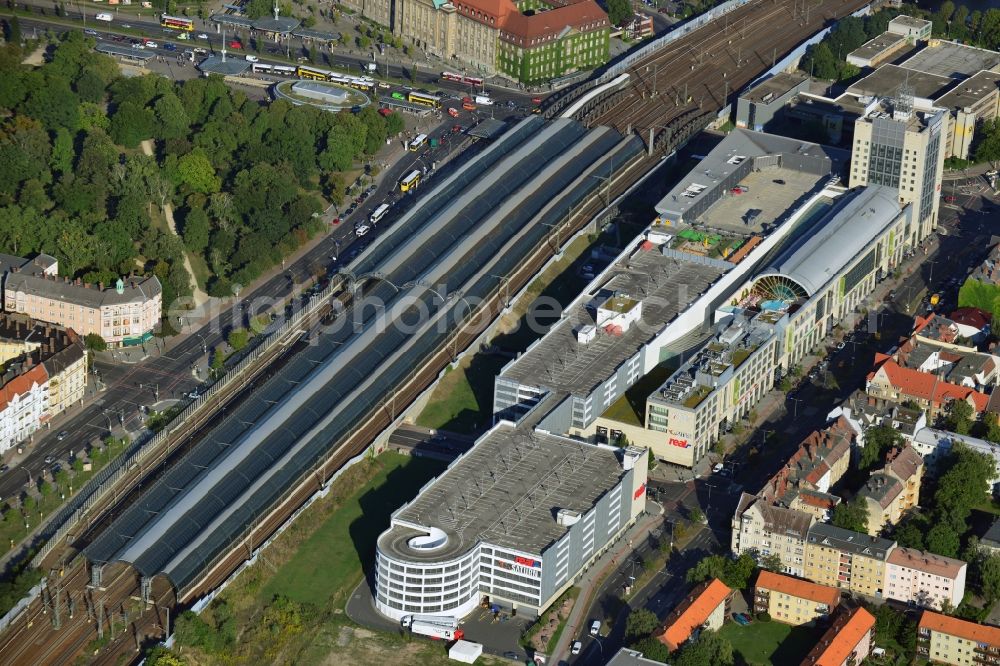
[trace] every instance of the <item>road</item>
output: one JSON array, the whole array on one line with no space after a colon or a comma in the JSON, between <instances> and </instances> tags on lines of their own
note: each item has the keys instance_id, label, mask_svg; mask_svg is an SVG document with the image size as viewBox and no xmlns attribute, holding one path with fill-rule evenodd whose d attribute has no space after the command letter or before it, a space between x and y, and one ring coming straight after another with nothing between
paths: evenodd
<instances>
[{"instance_id":1,"label":"road","mask_svg":"<svg viewBox=\"0 0 1000 666\"><path fill-rule=\"evenodd\" d=\"M156 54L173 58L186 49L201 46L214 53L222 49L222 35L215 32L216 23L194 19L197 26L190 40L177 40L178 31L165 29L155 20L143 20L122 15L109 25L92 19L100 10L86 13L88 17L85 23L80 12L68 7L65 17L55 18L51 4L43 2L29 3L21 1L20 5L35 13L35 17L21 20L22 34L29 34L32 28L65 28L65 21L78 22L81 30L86 29L95 33L95 37L105 39L118 35L129 38L145 36L157 42ZM378 66L376 75L395 79L410 80L413 85L432 86L461 97L474 91L471 86L440 79L440 72L447 68L447 63L441 63L439 68L406 65L401 62L393 62L391 56L376 56L375 61ZM293 38L282 44L256 37L260 52L249 51L260 56L260 62L286 65L295 63L296 59L310 57L310 47L303 39ZM334 50L321 45L317 47L317 66L339 69L355 75L361 75L372 60L359 54L346 53L341 49ZM527 106L535 95L512 88L486 83L486 89L499 104L511 101L520 106ZM240 52L228 48L229 57L241 57ZM168 43L174 44L177 50L167 50L162 47ZM205 34L208 39L197 39L198 34Z\"/></svg>"},{"instance_id":2,"label":"road","mask_svg":"<svg viewBox=\"0 0 1000 666\"><path fill-rule=\"evenodd\" d=\"M125 429L136 430L141 422L140 409L148 407L162 409L172 400L186 400L184 394L205 382L205 375L196 376L195 367L204 368L214 348L224 343L225 336L234 325L245 325L250 317L276 307L280 313L284 301L291 296L294 285L307 281L320 270L349 264L350 260L405 211L409 200L397 188L397 181L414 168L429 170L422 187L434 182L437 173L430 168L437 163L439 170L451 169L451 165L441 166L451 155L460 153L473 142L465 133L451 133L456 124L468 127L479 119L464 111L458 120L446 116L428 134L435 137L450 136L435 149L428 148L418 153L406 152L380 175L377 189L348 217L332 227L330 233L284 270L255 286L252 291L241 293L239 303L232 299L206 324L188 332L183 340L165 350L158 339L146 346L151 356L137 364L125 365L112 358L103 358L95 362L95 372L90 378L91 383L98 379L103 389L95 398L92 386L88 391L90 403L53 419L50 429L36 433L24 459L0 477L0 498L7 498L21 492L51 466L43 461L50 457L63 462L94 440ZM368 219L372 210L384 202L394 204L390 213L359 242L354 235L354 223ZM37 26L47 27L43 21L23 20L22 31ZM332 208L326 217L329 222L338 217L342 209ZM56 433L65 433L61 440Z\"/></svg>"}]
</instances>

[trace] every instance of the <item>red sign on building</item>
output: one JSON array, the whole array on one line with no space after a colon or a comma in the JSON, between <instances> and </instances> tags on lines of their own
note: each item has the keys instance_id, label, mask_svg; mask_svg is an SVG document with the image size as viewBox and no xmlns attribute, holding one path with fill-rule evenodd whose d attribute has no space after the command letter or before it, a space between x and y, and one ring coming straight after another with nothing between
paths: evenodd
<instances>
[{"instance_id":1,"label":"red sign on building","mask_svg":"<svg viewBox=\"0 0 1000 666\"><path fill-rule=\"evenodd\" d=\"M646 490L646 486L647 485L643 484L635 491L633 499L635 499L633 500L640 498L645 491Z\"/></svg>"},{"instance_id":2,"label":"red sign on building","mask_svg":"<svg viewBox=\"0 0 1000 666\"><path fill-rule=\"evenodd\" d=\"M684 448L688 448L691 446L687 439L683 439L673 438L669 438L669 445Z\"/></svg>"}]
</instances>

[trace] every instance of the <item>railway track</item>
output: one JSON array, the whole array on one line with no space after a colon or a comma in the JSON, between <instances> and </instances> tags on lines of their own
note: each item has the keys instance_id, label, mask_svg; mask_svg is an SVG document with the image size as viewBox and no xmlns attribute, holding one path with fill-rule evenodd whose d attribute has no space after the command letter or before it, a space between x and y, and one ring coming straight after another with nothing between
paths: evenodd
<instances>
[{"instance_id":1,"label":"railway track","mask_svg":"<svg viewBox=\"0 0 1000 666\"><path fill-rule=\"evenodd\" d=\"M81 556L75 556L60 576L57 568L49 574L46 590L0 637L0 663L14 665L69 664L97 637L99 608L105 609L101 626L108 640L91 661L96 664L122 664L136 659L142 642L153 642L164 637L164 614L174 614L217 587L271 535L348 460L361 452L412 403L454 358L457 352L469 346L506 306L505 293L515 292L532 279L552 255L555 247L545 242L510 277L508 287L489 298L475 316L412 374L407 382L396 390L382 408L373 411L352 436L332 449L328 457L284 496L280 503L247 529L245 536L205 571L202 577L176 595L162 576L153 579L155 603L139 602L140 584L138 572L124 562L106 566L101 589L91 588L88 567ZM558 237L565 238L573 234L604 207L605 196L617 197L659 160L659 156L638 158L611 181L608 192L597 191L564 222ZM53 628L53 600L58 596L61 615L60 629ZM95 520L93 531L106 527L108 520ZM124 505L128 497L120 496L115 506ZM70 605L75 608L72 620L67 616ZM115 631L112 639L110 618L114 620Z\"/></svg>"},{"instance_id":2,"label":"railway track","mask_svg":"<svg viewBox=\"0 0 1000 666\"><path fill-rule=\"evenodd\" d=\"M610 125L625 133L636 130L644 135L650 130L664 129L670 122L689 111L716 112L723 108L725 102L768 69L797 45L818 31L829 22L850 14L869 3L866 0L765 0L754 1L679 39L630 69L632 79L624 90L603 103L597 104L582 116L588 125Z\"/></svg>"},{"instance_id":3,"label":"railway track","mask_svg":"<svg viewBox=\"0 0 1000 666\"><path fill-rule=\"evenodd\" d=\"M98 664L127 663L136 658L141 643L163 637L166 617L217 587L345 462L365 449L438 375L455 357L456 350L467 347L506 305L499 291L483 304L478 316L455 334L454 339L431 356L346 440L341 442L273 508L247 529L246 534L186 589L175 594L165 578L154 578L154 603L139 602L140 584L137 572L124 562L106 567L104 581L111 581L99 589L91 588L88 568L75 547L61 552L43 592L0 637L0 663L13 665L70 664L98 635L98 625L108 640L92 661ZM627 88L584 113L587 125L606 124L623 131L673 130L687 122L688 127L722 107L727 96L739 90L830 19L846 15L867 3L863 0L818 0L802 10L797 0L756 0L678 41L631 69L634 75ZM553 248L545 242L521 266L504 291L517 291L534 277L551 256ZM660 159L657 153L637 160L614 178L604 196L617 197ZM570 236L603 208L603 197L597 192L564 223L562 238ZM107 515L134 495L119 495L91 524L90 533L107 527ZM154 467L166 465L167 452L164 457L137 473L133 483L140 484ZM775 24L784 27L780 46L773 38ZM57 611L59 628L54 627Z\"/></svg>"}]
</instances>

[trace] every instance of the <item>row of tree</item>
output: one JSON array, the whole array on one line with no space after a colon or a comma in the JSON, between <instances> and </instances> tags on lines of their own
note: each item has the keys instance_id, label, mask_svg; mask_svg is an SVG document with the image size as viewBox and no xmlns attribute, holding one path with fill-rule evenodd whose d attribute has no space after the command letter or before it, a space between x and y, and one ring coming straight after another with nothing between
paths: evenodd
<instances>
[{"instance_id":1,"label":"row of tree","mask_svg":"<svg viewBox=\"0 0 1000 666\"><path fill-rule=\"evenodd\" d=\"M977 452L959 443L952 448L947 457L938 463L940 471L932 493L922 492L922 510L911 515L896 531L893 536L900 546L922 549L947 557L958 557L962 549L963 540L967 541L971 526L969 521L973 510L989 499L989 482L995 474L995 465L991 456Z\"/></svg>"},{"instance_id":2,"label":"row of tree","mask_svg":"<svg viewBox=\"0 0 1000 666\"><path fill-rule=\"evenodd\" d=\"M323 228L318 214L345 195L343 173L376 153L404 125L397 113L384 117L369 107L360 113L332 113L279 101L264 106L229 88L220 77L198 78L177 84L157 75L124 78L113 61L93 51L93 41L74 30L49 47L47 62L37 69L21 65L24 53L16 43L0 48L0 160L5 165L0 175L0 251L24 255L45 251L60 259L60 273L88 281L111 283L120 275L135 272L156 274L164 285L164 306L191 293L191 283L183 264L185 248L203 257L209 273L207 288L212 295L229 296L233 283L247 284ZM158 209L171 202L178 210L183 241L166 230ZM148 139L156 149L150 157L137 148Z\"/></svg>"}]
</instances>

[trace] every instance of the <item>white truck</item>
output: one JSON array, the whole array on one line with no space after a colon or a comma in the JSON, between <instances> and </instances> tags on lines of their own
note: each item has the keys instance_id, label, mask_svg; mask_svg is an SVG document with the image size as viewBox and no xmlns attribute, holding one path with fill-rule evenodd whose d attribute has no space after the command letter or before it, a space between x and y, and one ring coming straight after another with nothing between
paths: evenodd
<instances>
[{"instance_id":1,"label":"white truck","mask_svg":"<svg viewBox=\"0 0 1000 666\"><path fill-rule=\"evenodd\" d=\"M491 98L485 95L475 95L474 100L476 104L482 105L486 106L493 105L493 102Z\"/></svg>"},{"instance_id":2,"label":"white truck","mask_svg":"<svg viewBox=\"0 0 1000 666\"><path fill-rule=\"evenodd\" d=\"M109 13L97 13L95 19L99 21L109 22L109 23L113 21L113 16Z\"/></svg>"},{"instance_id":3,"label":"white truck","mask_svg":"<svg viewBox=\"0 0 1000 666\"><path fill-rule=\"evenodd\" d=\"M464 636L463 630L459 628L458 622L455 617L445 616L413 615L407 615L402 618L401 623L403 628L408 628L411 632L421 634L436 640L462 640Z\"/></svg>"}]
</instances>

